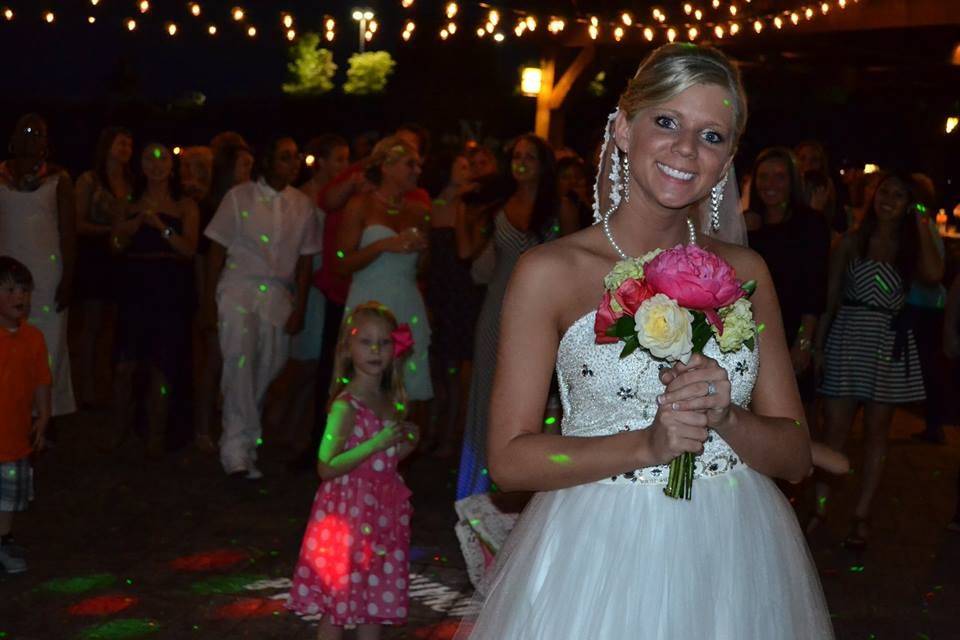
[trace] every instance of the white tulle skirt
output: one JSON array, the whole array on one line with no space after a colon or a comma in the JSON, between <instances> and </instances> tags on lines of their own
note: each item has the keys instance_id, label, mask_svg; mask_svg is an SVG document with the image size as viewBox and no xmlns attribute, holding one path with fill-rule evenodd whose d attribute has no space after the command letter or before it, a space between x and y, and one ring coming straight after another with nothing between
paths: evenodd
<instances>
[{"instance_id":1,"label":"white tulle skirt","mask_svg":"<svg viewBox=\"0 0 960 640\"><path fill-rule=\"evenodd\" d=\"M476 621L465 621L456 637L474 640L598 640L705 638L709 639L816 640L833 638L832 626L815 567L791 507L770 479L742 465L729 473L695 480L692 501L667 499L661 485L595 483L536 495L527 507L483 584L486 596Z\"/></svg>"}]
</instances>

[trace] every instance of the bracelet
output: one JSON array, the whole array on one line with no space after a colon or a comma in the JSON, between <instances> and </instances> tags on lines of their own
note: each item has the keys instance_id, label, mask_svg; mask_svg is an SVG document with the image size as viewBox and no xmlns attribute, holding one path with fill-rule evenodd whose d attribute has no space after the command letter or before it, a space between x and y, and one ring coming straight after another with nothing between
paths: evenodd
<instances>
[{"instance_id":1,"label":"bracelet","mask_svg":"<svg viewBox=\"0 0 960 640\"><path fill-rule=\"evenodd\" d=\"M811 352L813 351L812 345L812 341L809 339L801 337L798 341L799 345L799 349L802 351Z\"/></svg>"}]
</instances>

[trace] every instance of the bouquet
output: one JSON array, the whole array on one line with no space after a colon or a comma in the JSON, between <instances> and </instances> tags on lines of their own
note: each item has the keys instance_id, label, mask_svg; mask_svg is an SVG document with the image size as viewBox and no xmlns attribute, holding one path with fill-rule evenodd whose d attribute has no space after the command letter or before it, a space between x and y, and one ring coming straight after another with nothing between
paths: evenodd
<instances>
[{"instance_id":1,"label":"bouquet","mask_svg":"<svg viewBox=\"0 0 960 640\"><path fill-rule=\"evenodd\" d=\"M605 292L597 313L594 328L598 345L624 342L620 357L625 358L641 347L656 359L671 363L687 362L693 353L701 353L710 339L714 337L721 352L735 352L744 346L754 350L757 332L749 297L757 287L755 282L740 283L730 264L717 255L690 243L667 250L658 249L643 256L619 261L604 279ZM671 461L668 484L664 491L669 497L690 499L694 473L695 455L685 453Z\"/></svg>"}]
</instances>

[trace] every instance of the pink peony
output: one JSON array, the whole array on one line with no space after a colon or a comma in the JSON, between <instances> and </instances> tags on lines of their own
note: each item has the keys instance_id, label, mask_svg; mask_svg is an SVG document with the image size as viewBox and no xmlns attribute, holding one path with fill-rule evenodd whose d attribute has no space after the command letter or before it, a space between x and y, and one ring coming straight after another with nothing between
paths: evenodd
<instances>
[{"instance_id":1,"label":"pink peony","mask_svg":"<svg viewBox=\"0 0 960 640\"><path fill-rule=\"evenodd\" d=\"M710 323L714 325L722 332L723 324L716 310L731 304L746 294L731 265L717 255L694 245L679 245L660 254L644 267L645 278L654 292L662 293L674 299L682 307L703 312Z\"/></svg>"},{"instance_id":2,"label":"pink peony","mask_svg":"<svg viewBox=\"0 0 960 640\"><path fill-rule=\"evenodd\" d=\"M642 303L643 302L654 295L654 292L646 281L628 278L620 286L613 295L615 299L622 309L624 314L632 316L636 313Z\"/></svg>"},{"instance_id":3,"label":"pink peony","mask_svg":"<svg viewBox=\"0 0 960 640\"><path fill-rule=\"evenodd\" d=\"M611 306L612 297L608 290L604 295L596 314L594 328L596 336L596 343L601 344L609 344L619 342L619 337L609 336L606 333L607 329L615 324L620 317L613 310Z\"/></svg>"}]
</instances>

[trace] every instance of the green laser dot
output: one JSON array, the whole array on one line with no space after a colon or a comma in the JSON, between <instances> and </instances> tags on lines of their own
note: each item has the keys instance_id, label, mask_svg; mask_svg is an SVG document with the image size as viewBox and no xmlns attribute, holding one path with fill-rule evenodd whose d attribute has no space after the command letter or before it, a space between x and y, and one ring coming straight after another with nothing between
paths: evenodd
<instances>
[{"instance_id":1,"label":"green laser dot","mask_svg":"<svg viewBox=\"0 0 960 640\"><path fill-rule=\"evenodd\" d=\"M268 286L264 284L260 284L258 287L259 291L262 293L264 293L268 291Z\"/></svg>"},{"instance_id":2,"label":"green laser dot","mask_svg":"<svg viewBox=\"0 0 960 640\"><path fill-rule=\"evenodd\" d=\"M451 375L456 375L458 371L459 370L455 367L452 367L448 368L448 374Z\"/></svg>"},{"instance_id":3,"label":"green laser dot","mask_svg":"<svg viewBox=\"0 0 960 640\"><path fill-rule=\"evenodd\" d=\"M125 581L127 585L132 585L133 583L132 579L126 579Z\"/></svg>"},{"instance_id":4,"label":"green laser dot","mask_svg":"<svg viewBox=\"0 0 960 640\"><path fill-rule=\"evenodd\" d=\"M57 257L56 254L51 254L50 256L50 260L51 262L55 262L57 261Z\"/></svg>"},{"instance_id":5,"label":"green laser dot","mask_svg":"<svg viewBox=\"0 0 960 640\"><path fill-rule=\"evenodd\" d=\"M555 464L564 465L570 464L571 460L569 456L564 454L554 454L549 456L549 460Z\"/></svg>"},{"instance_id":6,"label":"green laser dot","mask_svg":"<svg viewBox=\"0 0 960 640\"><path fill-rule=\"evenodd\" d=\"M242 218L248 218L250 214L249 215L249 211L245 210L242 210L240 215L241 215Z\"/></svg>"},{"instance_id":7,"label":"green laser dot","mask_svg":"<svg viewBox=\"0 0 960 640\"><path fill-rule=\"evenodd\" d=\"M238 364L238 368L243 368L245 364L246 360L246 358L243 354L239 359Z\"/></svg>"},{"instance_id":8,"label":"green laser dot","mask_svg":"<svg viewBox=\"0 0 960 640\"><path fill-rule=\"evenodd\" d=\"M409 366L409 368L412 372L416 372L417 368L416 364L414 362L410 362L408 366Z\"/></svg>"},{"instance_id":9,"label":"green laser dot","mask_svg":"<svg viewBox=\"0 0 960 640\"><path fill-rule=\"evenodd\" d=\"M419 320L418 316L412 316L411 319L410 323L416 325L419 321Z\"/></svg>"},{"instance_id":10,"label":"green laser dot","mask_svg":"<svg viewBox=\"0 0 960 640\"><path fill-rule=\"evenodd\" d=\"M268 235L266 234L260 234L260 239L262 243L269 243L270 239Z\"/></svg>"},{"instance_id":11,"label":"green laser dot","mask_svg":"<svg viewBox=\"0 0 960 640\"><path fill-rule=\"evenodd\" d=\"M757 328L757 332L758 334L763 332L765 329L766 328L764 323L760 323Z\"/></svg>"},{"instance_id":12,"label":"green laser dot","mask_svg":"<svg viewBox=\"0 0 960 640\"><path fill-rule=\"evenodd\" d=\"M488 475L488 470L487 468L483 468L481 471L481 475L485 475L484 476Z\"/></svg>"},{"instance_id":13,"label":"green laser dot","mask_svg":"<svg viewBox=\"0 0 960 640\"><path fill-rule=\"evenodd\" d=\"M52 308L48 305L43 305L42 308L43 312L46 313L50 313L51 309Z\"/></svg>"},{"instance_id":14,"label":"green laser dot","mask_svg":"<svg viewBox=\"0 0 960 640\"><path fill-rule=\"evenodd\" d=\"M821 506L825 506L827 502L828 498L825 496L821 496L823 497L818 498L818 504Z\"/></svg>"},{"instance_id":15,"label":"green laser dot","mask_svg":"<svg viewBox=\"0 0 960 640\"><path fill-rule=\"evenodd\" d=\"M263 445L263 439L261 438L257 438L256 443L256 444L258 447Z\"/></svg>"},{"instance_id":16,"label":"green laser dot","mask_svg":"<svg viewBox=\"0 0 960 640\"><path fill-rule=\"evenodd\" d=\"M362 533L365 535L370 535L372 531L372 527L369 525L364 524L361 528Z\"/></svg>"},{"instance_id":17,"label":"green laser dot","mask_svg":"<svg viewBox=\"0 0 960 640\"><path fill-rule=\"evenodd\" d=\"M160 388L160 392L162 396L167 396L168 394L168 390L166 386L161 384Z\"/></svg>"},{"instance_id":18,"label":"green laser dot","mask_svg":"<svg viewBox=\"0 0 960 640\"><path fill-rule=\"evenodd\" d=\"M431 218L430 215L426 214L428 215L424 215L424 221L426 222L430 222Z\"/></svg>"},{"instance_id":19,"label":"green laser dot","mask_svg":"<svg viewBox=\"0 0 960 640\"><path fill-rule=\"evenodd\" d=\"M342 384L346 385L350 383L350 378L346 377L342 377L340 380Z\"/></svg>"},{"instance_id":20,"label":"green laser dot","mask_svg":"<svg viewBox=\"0 0 960 640\"><path fill-rule=\"evenodd\" d=\"M414 441L416 438L414 434L413 433L409 433L408 432L407 437L410 441Z\"/></svg>"},{"instance_id":21,"label":"green laser dot","mask_svg":"<svg viewBox=\"0 0 960 640\"><path fill-rule=\"evenodd\" d=\"M545 425L552 425L556 423L557 419L554 417L549 417L544 420Z\"/></svg>"},{"instance_id":22,"label":"green laser dot","mask_svg":"<svg viewBox=\"0 0 960 640\"><path fill-rule=\"evenodd\" d=\"M730 107L732 103L731 102L729 99L723 99L723 102L724 106Z\"/></svg>"},{"instance_id":23,"label":"green laser dot","mask_svg":"<svg viewBox=\"0 0 960 640\"><path fill-rule=\"evenodd\" d=\"M158 148L154 148L152 152L152 154L155 159L160 159L162 155L162 151Z\"/></svg>"},{"instance_id":24,"label":"green laser dot","mask_svg":"<svg viewBox=\"0 0 960 640\"><path fill-rule=\"evenodd\" d=\"M802 424L799 420L795 420L793 421L795 426L800 427L802 426Z\"/></svg>"},{"instance_id":25,"label":"green laser dot","mask_svg":"<svg viewBox=\"0 0 960 640\"><path fill-rule=\"evenodd\" d=\"M401 412L405 410L406 408L404 403L398 402L395 405L396 410Z\"/></svg>"},{"instance_id":26,"label":"green laser dot","mask_svg":"<svg viewBox=\"0 0 960 640\"><path fill-rule=\"evenodd\" d=\"M476 526L480 524L480 519L474 518L469 520L469 524L472 526Z\"/></svg>"},{"instance_id":27,"label":"green laser dot","mask_svg":"<svg viewBox=\"0 0 960 640\"><path fill-rule=\"evenodd\" d=\"M345 257L345 253L341 250L337 250L336 253L336 255L338 259L342 259Z\"/></svg>"}]
</instances>

